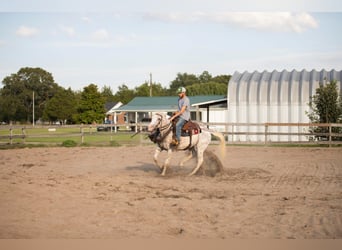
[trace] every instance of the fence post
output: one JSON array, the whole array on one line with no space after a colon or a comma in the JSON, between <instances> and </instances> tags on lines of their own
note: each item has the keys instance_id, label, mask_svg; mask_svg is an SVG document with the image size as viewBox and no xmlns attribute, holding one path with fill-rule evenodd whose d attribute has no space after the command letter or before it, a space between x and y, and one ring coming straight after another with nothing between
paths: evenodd
<instances>
[{"instance_id":1,"label":"fence post","mask_svg":"<svg viewBox=\"0 0 342 250\"><path fill-rule=\"evenodd\" d=\"M234 143L234 124L232 124L232 143Z\"/></svg>"},{"instance_id":2,"label":"fence post","mask_svg":"<svg viewBox=\"0 0 342 250\"><path fill-rule=\"evenodd\" d=\"M265 139L264 143L266 146L267 143L268 134L267 136L268 133L268 125L269 124L265 123L265 137L264 141Z\"/></svg>"},{"instance_id":3,"label":"fence post","mask_svg":"<svg viewBox=\"0 0 342 250\"><path fill-rule=\"evenodd\" d=\"M330 122L329 127L329 147L331 147L332 139L331 132L332 134L332 125Z\"/></svg>"},{"instance_id":4,"label":"fence post","mask_svg":"<svg viewBox=\"0 0 342 250\"><path fill-rule=\"evenodd\" d=\"M81 142L83 145L84 141L84 134L83 127L81 127Z\"/></svg>"},{"instance_id":5,"label":"fence post","mask_svg":"<svg viewBox=\"0 0 342 250\"><path fill-rule=\"evenodd\" d=\"M22 128L22 136L23 142L25 145L26 141L26 135L25 128L26 127Z\"/></svg>"},{"instance_id":6,"label":"fence post","mask_svg":"<svg viewBox=\"0 0 342 250\"><path fill-rule=\"evenodd\" d=\"M12 138L13 134L12 127L10 129L10 143L12 146Z\"/></svg>"}]
</instances>

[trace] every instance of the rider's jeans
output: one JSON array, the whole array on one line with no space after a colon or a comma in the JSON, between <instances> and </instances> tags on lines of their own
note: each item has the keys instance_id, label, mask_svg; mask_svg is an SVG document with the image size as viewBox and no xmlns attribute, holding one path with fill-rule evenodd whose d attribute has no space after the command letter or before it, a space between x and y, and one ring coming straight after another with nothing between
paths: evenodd
<instances>
[{"instance_id":1,"label":"rider's jeans","mask_svg":"<svg viewBox=\"0 0 342 250\"><path fill-rule=\"evenodd\" d=\"M181 130L183 126L186 122L186 120L181 117L179 117L179 119L177 123L176 124L176 137L178 141L180 141L181 131Z\"/></svg>"}]
</instances>

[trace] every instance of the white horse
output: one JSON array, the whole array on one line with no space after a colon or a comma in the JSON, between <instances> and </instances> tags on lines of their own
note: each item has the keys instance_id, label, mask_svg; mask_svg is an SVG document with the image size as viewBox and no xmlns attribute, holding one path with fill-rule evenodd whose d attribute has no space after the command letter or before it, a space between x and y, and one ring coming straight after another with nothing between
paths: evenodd
<instances>
[{"instance_id":1,"label":"white horse","mask_svg":"<svg viewBox=\"0 0 342 250\"><path fill-rule=\"evenodd\" d=\"M173 134L172 124L168 118L165 113L157 113L153 115L150 123L148 126L148 131L152 133L158 131L159 139L155 141L158 146L156 150L153 158L155 163L161 170L161 175L164 177L169 164L171 157L172 151L189 150L188 156L181 161L180 166L183 166L185 162L191 159L193 155L197 155L197 164L196 166L189 175L193 175L197 173L203 162L203 155L208 146L211 141L211 134L212 134L220 139L221 154L224 155L225 143L224 136L220 133L212 131L208 129L204 126L199 124L201 129L201 132L197 134L193 134L191 140L189 136L182 136L178 146L173 146L171 145ZM167 157L163 165L158 165L158 156L162 150L167 150Z\"/></svg>"}]
</instances>

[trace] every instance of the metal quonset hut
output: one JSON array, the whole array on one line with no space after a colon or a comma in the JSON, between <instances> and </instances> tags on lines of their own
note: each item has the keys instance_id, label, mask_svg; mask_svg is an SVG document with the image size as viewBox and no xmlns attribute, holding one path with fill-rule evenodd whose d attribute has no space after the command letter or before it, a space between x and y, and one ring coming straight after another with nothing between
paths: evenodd
<instances>
[{"instance_id":1,"label":"metal quonset hut","mask_svg":"<svg viewBox=\"0 0 342 250\"><path fill-rule=\"evenodd\" d=\"M271 72L259 72L255 71L252 73L248 72L240 73L236 71L229 81L228 92L228 123L306 123L310 122L306 112L310 110L308 105L310 98L314 95L320 83L324 84L336 79L340 93L342 93L342 71L333 70L329 71L324 70L318 71L314 70L310 71L302 70L301 72L294 70L290 72L285 70L281 72L275 70ZM283 135L271 135L268 140L275 141L304 141L308 139L303 136ZM240 141L264 141L264 135L236 135L229 140ZM302 131L308 128L300 127L280 126L270 128L269 132L289 132L293 133ZM264 126L236 126L235 132L240 132L244 131L248 132L252 131L263 132Z\"/></svg>"}]
</instances>

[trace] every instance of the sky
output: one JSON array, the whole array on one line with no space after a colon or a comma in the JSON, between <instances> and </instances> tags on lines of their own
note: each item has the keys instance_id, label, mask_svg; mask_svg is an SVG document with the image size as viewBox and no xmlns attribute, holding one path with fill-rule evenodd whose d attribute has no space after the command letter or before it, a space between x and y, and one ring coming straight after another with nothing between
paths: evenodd
<instances>
[{"instance_id":1,"label":"sky","mask_svg":"<svg viewBox=\"0 0 342 250\"><path fill-rule=\"evenodd\" d=\"M256 1L252 0L226 1L220 0L174 0L170 1L140 0L111 1L107 0L85 1L2 0L0 4L0 80L17 72L21 67L40 67L52 74L56 83L65 88L80 90L92 83L96 84L100 90L105 86L110 87L114 93L124 84L131 88L137 87L149 80L152 73L152 81L166 87L181 73L200 75L204 71L208 71L212 76L221 75L231 75L235 72L253 71L294 70L342 70L342 1L334 0L319 1L289 0L285 1L267 0Z\"/></svg>"}]
</instances>

